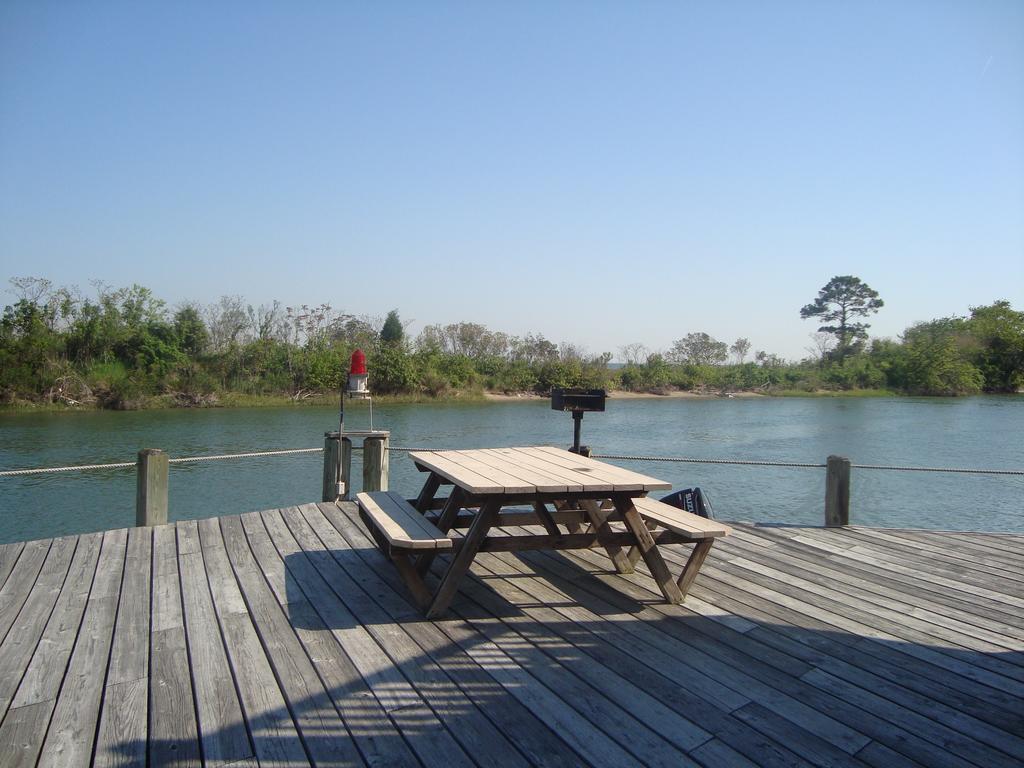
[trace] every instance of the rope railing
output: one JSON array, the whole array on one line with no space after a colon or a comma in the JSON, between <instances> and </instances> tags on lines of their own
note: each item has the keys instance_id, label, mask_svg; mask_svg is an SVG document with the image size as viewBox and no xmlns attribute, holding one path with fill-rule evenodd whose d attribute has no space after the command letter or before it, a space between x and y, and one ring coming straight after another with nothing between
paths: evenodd
<instances>
[{"instance_id":1,"label":"rope railing","mask_svg":"<svg viewBox=\"0 0 1024 768\"><path fill-rule=\"evenodd\" d=\"M363 491L388 490L388 453L431 452L445 449L389 445L388 432L364 434L363 446L355 445L346 437L344 449L339 441L337 432L327 432L324 447L272 450L171 458L160 449L144 449L139 452L137 461L22 469L0 470L0 478L105 469L112 470L135 468L137 473L136 524L140 526L160 525L168 521L168 472L170 464L185 464L229 460L319 454L323 454L323 478L322 497L325 502L348 498L352 481L351 462L353 451L362 451ZM617 454L593 454L591 458L617 461L770 467L778 468L825 469L825 526L843 526L849 524L851 469L968 474L996 476L1024 476L1024 470L951 467L924 467L853 464L846 457L830 455L825 464L771 460L731 459Z\"/></svg>"},{"instance_id":2,"label":"rope railing","mask_svg":"<svg viewBox=\"0 0 1024 768\"><path fill-rule=\"evenodd\" d=\"M274 451L251 452L205 456L181 457L168 459L168 463L172 464L247 458L292 455L323 452L323 448L290 449ZM41 468L21 469L0 471L0 477L9 477L88 470L134 468L138 465L136 461L126 462Z\"/></svg>"},{"instance_id":3,"label":"rope railing","mask_svg":"<svg viewBox=\"0 0 1024 768\"><path fill-rule=\"evenodd\" d=\"M823 463L807 463L764 460L713 459L707 458L646 456L615 454L595 454L590 457L596 459L644 462L657 462L720 465L755 466L822 469L828 466ZM920 467L864 464L851 464L851 468L877 470L962 473L995 475L1024 476L1024 470L1008 469L958 468ZM388 450L401 452L445 450L434 448L415 448L391 446Z\"/></svg>"},{"instance_id":4,"label":"rope railing","mask_svg":"<svg viewBox=\"0 0 1024 768\"><path fill-rule=\"evenodd\" d=\"M700 459L678 456L632 456L620 454L591 454L592 458L613 461L644 462L662 462L684 464L730 465L740 467L791 467L799 469L825 469L825 464L734 459ZM898 472L948 472L956 474L999 475L1024 476L1024 469L987 469L968 467L905 467L880 464L850 464L852 469L874 469ZM295 456L305 454L324 454L321 446L313 449L289 449L282 451L255 451L242 454L222 454L215 456L187 456L167 460L169 464L188 464L236 459L255 459L274 456ZM136 462L116 462L112 464L83 464L65 467L43 467L31 469L10 469L0 471L0 477L48 474L58 472L73 472L97 469L128 469L136 466ZM413 447L389 445L387 451L405 454L420 451L443 451L434 447ZM362 451L362 445L352 445L352 451Z\"/></svg>"},{"instance_id":5,"label":"rope railing","mask_svg":"<svg viewBox=\"0 0 1024 768\"><path fill-rule=\"evenodd\" d=\"M192 457L170 458L168 463L184 463L233 459L306 454L311 453L322 453L324 448L307 448L305 449L292 449L273 451L254 452Z\"/></svg>"},{"instance_id":6,"label":"rope railing","mask_svg":"<svg viewBox=\"0 0 1024 768\"><path fill-rule=\"evenodd\" d=\"M720 465L759 466L806 468L823 468L827 465L820 463L804 463L758 460L743 460L709 459L678 457L653 457L607 454L591 454L591 458L600 459L645 462L667 462Z\"/></svg>"},{"instance_id":7,"label":"rope railing","mask_svg":"<svg viewBox=\"0 0 1024 768\"><path fill-rule=\"evenodd\" d=\"M1019 476L1024 476L1024 470L1011 470L968 468L945 468L877 465L859 464L851 464L851 468L875 470L885 470L905 472L929 472L990 475Z\"/></svg>"},{"instance_id":8,"label":"rope railing","mask_svg":"<svg viewBox=\"0 0 1024 768\"><path fill-rule=\"evenodd\" d=\"M719 459L684 457L628 455L622 454L592 454L592 458L607 460L721 465L824 469L827 464L760 460ZM873 470L1017 476L1024 476L1024 470L947 467L923 467L868 464L850 464L851 468ZM323 453L323 447L309 448L170 458L167 463L178 464L225 460ZM0 478L78 471L135 468L138 462L124 462L6 470L0 471ZM408 452L446 450L437 448L390 446L386 450L404 453ZM362 446L354 445L353 450L362 450Z\"/></svg>"},{"instance_id":9,"label":"rope railing","mask_svg":"<svg viewBox=\"0 0 1024 768\"><path fill-rule=\"evenodd\" d=\"M12 477L64 472L106 469L116 469L127 468L136 466L136 461L115 463L39 468L10 470L0 471L0 477Z\"/></svg>"},{"instance_id":10,"label":"rope railing","mask_svg":"<svg viewBox=\"0 0 1024 768\"><path fill-rule=\"evenodd\" d=\"M599 459L649 462L675 462L701 464L809 468L825 468L827 464L771 461L758 461L711 459L674 457L660 457L592 454L592 458ZM851 468L861 469L915 472L928 472L995 475L1024 476L1024 470L969 468L953 468L898 466L863 464L850 464Z\"/></svg>"}]
</instances>

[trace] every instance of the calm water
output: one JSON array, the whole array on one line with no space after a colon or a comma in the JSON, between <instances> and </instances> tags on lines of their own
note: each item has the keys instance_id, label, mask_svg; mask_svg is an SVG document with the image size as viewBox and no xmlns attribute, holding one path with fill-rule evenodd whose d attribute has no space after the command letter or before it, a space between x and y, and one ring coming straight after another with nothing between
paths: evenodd
<instances>
[{"instance_id":1,"label":"calm water","mask_svg":"<svg viewBox=\"0 0 1024 768\"><path fill-rule=\"evenodd\" d=\"M820 399L610 400L607 412L584 417L583 438L598 453L822 463L829 454L842 454L861 464L1024 469L1024 397L983 397L962 399ZM140 447L160 447L174 457L321 446L323 431L337 427L335 409L303 408L0 415L0 469L132 461ZM869 525L1024 532L1024 478L853 470L851 520ZM131 468L0 479L0 542L134 525L135 473ZM374 426L391 430L393 446L456 448L571 443L571 416L551 411L546 401L504 403L385 406L375 407ZM171 465L170 504L172 519L187 519L291 505L320 499L322 455L310 455ZM699 485L709 493L718 518L819 525L823 518L824 470L618 462L670 482L677 488ZM403 453L391 456L391 487L413 496L423 480ZM347 428L367 428L365 405L355 402L346 412ZM362 477L356 452L352 473Z\"/></svg>"}]
</instances>

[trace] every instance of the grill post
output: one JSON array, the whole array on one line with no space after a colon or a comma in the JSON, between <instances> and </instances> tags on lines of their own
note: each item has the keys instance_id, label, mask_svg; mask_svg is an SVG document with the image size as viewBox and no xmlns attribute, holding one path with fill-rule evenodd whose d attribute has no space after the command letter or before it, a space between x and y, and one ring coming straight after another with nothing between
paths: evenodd
<instances>
[{"instance_id":1,"label":"grill post","mask_svg":"<svg viewBox=\"0 0 1024 768\"><path fill-rule=\"evenodd\" d=\"M574 453L590 457L591 452L589 447L581 445L581 431L583 412L603 412L605 408L606 390L590 390L574 388L552 388L551 393L551 409L571 412L574 423L574 434L573 445L569 450Z\"/></svg>"}]
</instances>

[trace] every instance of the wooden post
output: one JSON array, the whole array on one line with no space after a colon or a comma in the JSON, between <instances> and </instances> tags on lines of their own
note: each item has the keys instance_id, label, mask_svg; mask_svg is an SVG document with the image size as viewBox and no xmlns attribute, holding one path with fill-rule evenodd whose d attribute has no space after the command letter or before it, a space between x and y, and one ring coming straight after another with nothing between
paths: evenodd
<instances>
[{"instance_id":1,"label":"wooden post","mask_svg":"<svg viewBox=\"0 0 1024 768\"><path fill-rule=\"evenodd\" d=\"M168 490L169 458L165 452L159 449L145 449L138 452L137 468L136 526L150 526L168 523Z\"/></svg>"},{"instance_id":2,"label":"wooden post","mask_svg":"<svg viewBox=\"0 0 1024 768\"><path fill-rule=\"evenodd\" d=\"M389 473L389 431L366 436L363 445L363 491L388 491Z\"/></svg>"},{"instance_id":3,"label":"wooden post","mask_svg":"<svg viewBox=\"0 0 1024 768\"><path fill-rule=\"evenodd\" d=\"M338 431L325 432L322 498L323 502L336 502L339 498L337 491L338 441ZM341 480L345 485L345 492L340 498L348 500L350 492L351 464L351 452L352 446L351 439L347 436L342 439L342 475Z\"/></svg>"},{"instance_id":4,"label":"wooden post","mask_svg":"<svg viewBox=\"0 0 1024 768\"><path fill-rule=\"evenodd\" d=\"M827 458L826 479L825 510L825 525L829 527L849 525L850 486L851 466L849 458L832 455Z\"/></svg>"}]
</instances>

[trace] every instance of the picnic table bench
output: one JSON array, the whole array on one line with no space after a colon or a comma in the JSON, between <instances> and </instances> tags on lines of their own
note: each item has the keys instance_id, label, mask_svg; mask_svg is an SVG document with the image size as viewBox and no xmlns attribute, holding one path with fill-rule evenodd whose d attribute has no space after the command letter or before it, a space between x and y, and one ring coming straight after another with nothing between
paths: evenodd
<instances>
[{"instance_id":1,"label":"picnic table bench","mask_svg":"<svg viewBox=\"0 0 1024 768\"><path fill-rule=\"evenodd\" d=\"M604 548L619 573L629 573L642 556L668 602L681 603L717 537L729 534L729 527L646 497L647 492L671 488L668 483L552 447L525 448L416 452L410 454L418 467L429 475L416 500L406 500L395 492L359 493L356 497L361 516L381 550L394 563L417 604L430 618L443 614L477 551ZM674 579L656 546L667 543L691 543L695 546L679 577ZM451 559L436 590L430 591L423 578L437 554L451 552ZM543 532L491 535L491 529L510 526L543 526ZM438 490L451 485L449 496L437 497ZM450 536L451 530L465 528L464 535Z\"/></svg>"}]
</instances>

